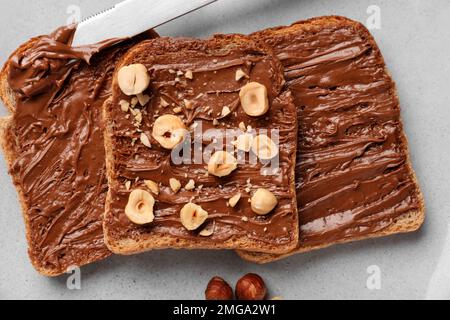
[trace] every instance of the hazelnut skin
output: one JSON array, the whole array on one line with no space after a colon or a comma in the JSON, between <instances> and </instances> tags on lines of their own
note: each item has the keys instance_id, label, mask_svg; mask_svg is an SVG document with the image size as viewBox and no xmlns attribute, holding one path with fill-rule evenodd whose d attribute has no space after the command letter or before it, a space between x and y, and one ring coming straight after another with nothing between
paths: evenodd
<instances>
[{"instance_id":1,"label":"hazelnut skin","mask_svg":"<svg viewBox=\"0 0 450 320\"><path fill-rule=\"evenodd\" d=\"M208 284L205 294L206 300L232 300L233 298L233 291L229 284L223 279L219 277L213 277Z\"/></svg>"},{"instance_id":2,"label":"hazelnut skin","mask_svg":"<svg viewBox=\"0 0 450 320\"><path fill-rule=\"evenodd\" d=\"M253 274L247 274L238 281L236 285L235 293L238 300L262 300L266 297L267 291L266 285L263 280L259 275Z\"/></svg>"}]
</instances>

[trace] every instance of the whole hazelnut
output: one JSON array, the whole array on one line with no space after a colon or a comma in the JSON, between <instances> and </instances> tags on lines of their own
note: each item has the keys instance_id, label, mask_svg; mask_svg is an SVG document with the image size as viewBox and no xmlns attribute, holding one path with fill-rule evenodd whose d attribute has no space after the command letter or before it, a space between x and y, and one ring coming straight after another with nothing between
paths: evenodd
<instances>
[{"instance_id":1,"label":"whole hazelnut","mask_svg":"<svg viewBox=\"0 0 450 320\"><path fill-rule=\"evenodd\" d=\"M267 291L266 286L262 278L255 274L248 274L243 277L237 282L236 287L235 293L238 300L262 300L266 297Z\"/></svg>"},{"instance_id":2,"label":"whole hazelnut","mask_svg":"<svg viewBox=\"0 0 450 320\"><path fill-rule=\"evenodd\" d=\"M206 300L232 300L233 298L233 291L229 284L223 279L219 277L213 277L208 284L205 294Z\"/></svg>"}]
</instances>

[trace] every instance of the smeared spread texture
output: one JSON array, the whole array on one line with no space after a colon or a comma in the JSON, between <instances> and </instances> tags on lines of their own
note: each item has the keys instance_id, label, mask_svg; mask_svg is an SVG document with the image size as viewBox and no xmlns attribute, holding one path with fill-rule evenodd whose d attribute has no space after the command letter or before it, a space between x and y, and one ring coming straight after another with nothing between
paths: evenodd
<instances>
[{"instance_id":1,"label":"smeared spread texture","mask_svg":"<svg viewBox=\"0 0 450 320\"><path fill-rule=\"evenodd\" d=\"M101 106L110 95L112 74L116 63L132 44L130 40L118 46L113 46L120 40L116 39L90 46L75 49L70 46L75 27L61 27L52 34L34 39L12 55L6 66L8 92L12 97L12 117L3 130L3 142L13 179L18 189L23 207L29 245L29 255L36 269L43 274L52 276L64 273L70 266L79 266L105 258L111 254L104 243L102 224L107 187L101 118Z\"/></svg>"},{"instance_id":2,"label":"smeared spread texture","mask_svg":"<svg viewBox=\"0 0 450 320\"><path fill-rule=\"evenodd\" d=\"M296 171L297 199L299 208L300 234L299 248L293 252L306 251L336 243L369 237L416 230L423 223L423 200L413 171L409 163L407 145L400 117L400 109L394 83L386 70L383 58L371 35L361 24L341 17L323 17L285 27L275 28L254 34L255 38L263 40L273 48L285 69L286 86L293 94L298 113L299 130L298 139L298 155ZM275 256L254 256L241 253L247 259L265 262L279 258Z\"/></svg>"},{"instance_id":3,"label":"smeared spread texture","mask_svg":"<svg viewBox=\"0 0 450 320\"><path fill-rule=\"evenodd\" d=\"M136 63L145 64L151 78L150 88L144 92L152 98L145 107L137 107L143 115L141 130L151 139L151 149L140 142L140 135L133 123L135 119L122 110L119 104L121 100L131 101L120 89L115 76L112 102L105 104L107 159L109 179L109 192L104 227L108 245L113 252L129 254L156 248L236 248L266 252L286 252L297 246L298 228L294 184L294 172L296 148L296 112L289 92L281 92L284 81L281 63L274 58L269 49L244 37L232 36L222 39L201 41L163 38L146 42L132 49L118 68ZM262 164L241 164L231 175L221 178L206 175L205 163L173 165L170 150L164 150L152 136L152 127L156 119L165 114L178 115L188 127L199 121L203 127L203 147L211 143L204 131L214 128L239 130L240 121L255 129L280 129L280 173L274 176L261 176ZM131 191L137 189L148 190L144 180L151 180L160 185L160 193L155 196L155 220L147 225L136 225L129 221L124 212ZM269 92L270 110L265 116L253 118L246 115L239 103L239 91L248 81L255 81L265 85ZM180 222L180 209L190 201L196 203L210 214L205 226L213 224L213 234L207 238L198 234L200 230L188 231ZM258 216L252 212L248 200L258 188L267 188L277 196L279 203L273 212L265 216ZM169 186L171 177L179 180L184 187L192 178L196 185L196 190L174 192ZM235 208L227 206L228 199L240 192L243 196ZM250 77L238 81L234 78L240 68ZM232 113L228 116L219 115L225 105ZM184 100L192 101L192 106L187 107ZM176 107L181 108L180 114L173 111ZM192 77L185 77L186 72L192 72ZM163 107L161 99L170 105ZM214 127L214 119L218 119L218 124ZM250 193L245 190L250 183Z\"/></svg>"}]
</instances>

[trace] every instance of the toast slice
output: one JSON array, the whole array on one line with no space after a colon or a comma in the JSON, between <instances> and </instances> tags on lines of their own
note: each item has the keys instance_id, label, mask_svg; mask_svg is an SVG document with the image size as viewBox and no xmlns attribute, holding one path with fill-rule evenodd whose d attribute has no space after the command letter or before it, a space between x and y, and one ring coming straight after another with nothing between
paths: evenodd
<instances>
[{"instance_id":1,"label":"toast slice","mask_svg":"<svg viewBox=\"0 0 450 320\"><path fill-rule=\"evenodd\" d=\"M104 221L106 244L112 252L119 254L133 254L154 249L174 248L197 249L240 249L273 253L286 253L296 247L298 240L298 224L294 180L294 172L296 153L296 111L289 92L281 92L284 83L282 66L268 47L243 36L233 35L207 40L161 38L142 43L130 50L116 69L111 102L105 104L104 115L106 127L105 139L109 188ZM270 137L273 130L279 130L279 169L268 173L267 163L248 161L249 153L240 153L244 160L232 171L219 178L208 170L209 156L225 150L234 155L233 139L221 140L232 132L242 136L248 129L259 134L265 129ZM171 118L177 127L185 126L190 133L179 146L191 146L191 141L197 143L192 149L185 152L192 161L180 163L176 162L177 152L163 148L164 143L153 133L163 127L158 121ZM140 105L137 99L124 94L119 87L118 75L122 68L136 64L144 65L151 78L149 87L140 98L145 101ZM250 117L244 111L240 103L240 89L250 82L257 82L267 87L270 109L264 116ZM144 192L155 200L153 222L132 223L126 210L136 191ZM259 216L252 211L249 200L260 187L277 196L278 204L272 212ZM192 215L205 211L208 217L191 226L182 222L181 213L190 202L202 207ZM229 204L229 200L238 194L242 196L235 206ZM167 138L176 136L175 131L168 131L163 135ZM198 145L201 153L195 153Z\"/></svg>"},{"instance_id":2,"label":"toast slice","mask_svg":"<svg viewBox=\"0 0 450 320\"><path fill-rule=\"evenodd\" d=\"M382 55L373 37L363 25L343 17L329 16L298 22L288 27L273 28L253 34L253 38L264 41L271 46L283 64L288 88L293 94L298 113L299 129L298 155L296 172L300 230L299 246L288 255L270 255L240 251L239 255L246 260L258 263L267 263L295 254L323 248L342 243L415 231L423 224L425 216L424 201L409 158L408 145L401 122L399 101L394 83L387 69Z\"/></svg>"},{"instance_id":3,"label":"toast slice","mask_svg":"<svg viewBox=\"0 0 450 320\"><path fill-rule=\"evenodd\" d=\"M83 61L64 63L65 59L50 61L48 73L31 74L25 65L40 49L45 51L49 42L54 43L61 39L61 28L56 33L32 39L15 51L3 68L0 77L0 96L12 115L0 121L0 140L8 167L19 196L25 223L29 257L36 270L44 276L55 276L63 274L71 267L80 266L103 259L111 255L104 243L102 223L107 187L101 119L101 107L110 93L112 76L115 64L135 42L130 41L103 51L93 57L89 65ZM26 87L10 82L17 77L29 84L40 76L44 83L48 79L54 80L45 90L27 95L22 94ZM44 60L34 60L34 65L45 68ZM62 69L65 73L60 79L58 73ZM15 76L11 77L11 72L16 72Z\"/></svg>"}]
</instances>

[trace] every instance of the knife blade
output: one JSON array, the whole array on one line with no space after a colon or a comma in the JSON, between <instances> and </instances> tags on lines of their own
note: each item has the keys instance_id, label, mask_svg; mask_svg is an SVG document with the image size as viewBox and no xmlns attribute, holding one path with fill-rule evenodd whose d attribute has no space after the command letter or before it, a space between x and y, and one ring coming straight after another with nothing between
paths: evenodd
<instances>
[{"instance_id":1,"label":"knife blade","mask_svg":"<svg viewBox=\"0 0 450 320\"><path fill-rule=\"evenodd\" d=\"M150 29L155 28L180 17L204 7L219 0L126 0L105 11L96 14L84 20L78 24L74 37L72 45L73 47L98 43L105 40L117 38L125 38L132 37Z\"/></svg>"}]
</instances>

